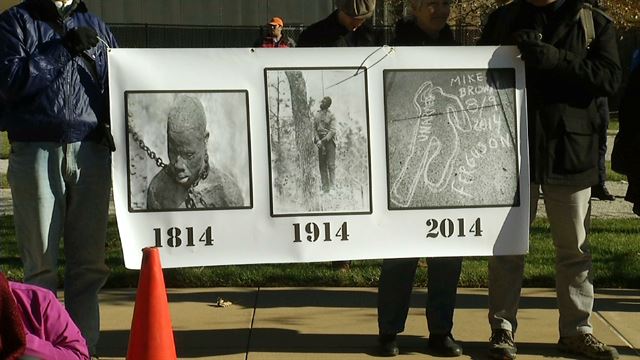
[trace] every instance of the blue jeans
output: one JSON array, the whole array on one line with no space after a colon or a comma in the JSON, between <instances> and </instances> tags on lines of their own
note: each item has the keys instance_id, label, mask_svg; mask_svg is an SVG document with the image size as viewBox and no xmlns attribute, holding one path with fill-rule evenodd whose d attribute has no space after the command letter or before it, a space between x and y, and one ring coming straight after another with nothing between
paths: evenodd
<instances>
[{"instance_id":1,"label":"blue jeans","mask_svg":"<svg viewBox=\"0 0 640 360\"><path fill-rule=\"evenodd\" d=\"M379 332L385 334L396 334L404 331L405 324L410 304L410 299L418 262L418 258L408 258L404 259L387 259L383 260L378 292L378 316ZM453 319L458 281L460 276L462 261L461 257L453 258L427 258L428 273L426 315L430 334L443 335L450 334L453 327Z\"/></svg>"},{"instance_id":2,"label":"blue jeans","mask_svg":"<svg viewBox=\"0 0 640 360\"><path fill-rule=\"evenodd\" d=\"M86 339L91 353L95 353L99 335L99 313L97 293L106 281L109 271L105 263L105 246L111 178L111 155L109 149L99 144L84 142L65 144L42 142L13 142L9 160L8 177L12 193L16 236L24 268L24 281L55 291L58 286L58 255L60 238L64 237L65 273L64 289L66 308Z\"/></svg>"}]
</instances>

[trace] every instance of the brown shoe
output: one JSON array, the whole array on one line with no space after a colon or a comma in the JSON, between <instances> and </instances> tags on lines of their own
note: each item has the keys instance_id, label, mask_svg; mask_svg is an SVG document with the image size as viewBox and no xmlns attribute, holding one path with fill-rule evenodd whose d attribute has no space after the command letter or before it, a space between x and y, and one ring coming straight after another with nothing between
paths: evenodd
<instances>
[{"instance_id":1,"label":"brown shoe","mask_svg":"<svg viewBox=\"0 0 640 360\"><path fill-rule=\"evenodd\" d=\"M618 359L619 355L616 349L603 343L591 334L581 334L576 336L560 337L558 344L559 350L568 353L576 355L581 355L591 359L602 360L611 360Z\"/></svg>"}]
</instances>

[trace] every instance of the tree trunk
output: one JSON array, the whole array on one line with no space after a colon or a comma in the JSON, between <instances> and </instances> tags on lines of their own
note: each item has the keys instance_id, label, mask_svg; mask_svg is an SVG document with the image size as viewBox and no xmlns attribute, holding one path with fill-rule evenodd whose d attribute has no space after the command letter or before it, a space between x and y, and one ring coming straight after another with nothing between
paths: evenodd
<instances>
[{"instance_id":1,"label":"tree trunk","mask_svg":"<svg viewBox=\"0 0 640 360\"><path fill-rule=\"evenodd\" d=\"M313 126L310 114L310 109L307 97L306 83L301 71L286 71L285 73L288 80L290 89L293 118L295 139L295 143L297 151L300 176L298 179L299 188L301 191L301 200L309 203L313 203L312 207L317 207L315 199L318 192L318 188L316 184L316 173L318 168L317 149L313 142Z\"/></svg>"}]
</instances>

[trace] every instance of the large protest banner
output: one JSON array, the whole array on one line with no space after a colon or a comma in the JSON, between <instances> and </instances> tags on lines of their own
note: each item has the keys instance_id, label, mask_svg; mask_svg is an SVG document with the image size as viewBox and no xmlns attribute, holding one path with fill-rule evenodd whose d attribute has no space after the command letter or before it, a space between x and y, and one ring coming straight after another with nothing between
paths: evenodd
<instances>
[{"instance_id":1,"label":"large protest banner","mask_svg":"<svg viewBox=\"0 0 640 360\"><path fill-rule=\"evenodd\" d=\"M431 256L483 256L527 253L529 226L529 197L524 70L515 47L383 47L377 48L310 49L111 49L109 59L112 129L118 150L114 154L114 197L126 268L139 268L142 247L158 246L165 267Z\"/></svg>"}]
</instances>

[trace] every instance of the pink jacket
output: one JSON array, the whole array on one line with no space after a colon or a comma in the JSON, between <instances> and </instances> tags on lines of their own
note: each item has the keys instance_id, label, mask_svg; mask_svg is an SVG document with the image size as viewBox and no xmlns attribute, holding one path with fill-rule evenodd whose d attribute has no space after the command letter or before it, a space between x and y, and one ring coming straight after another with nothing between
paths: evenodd
<instances>
[{"instance_id":1,"label":"pink jacket","mask_svg":"<svg viewBox=\"0 0 640 360\"><path fill-rule=\"evenodd\" d=\"M8 281L10 288L21 314L26 333L26 350L24 355L49 360L89 360L89 355L87 345L80 331L63 306L51 291L36 286Z\"/></svg>"}]
</instances>

